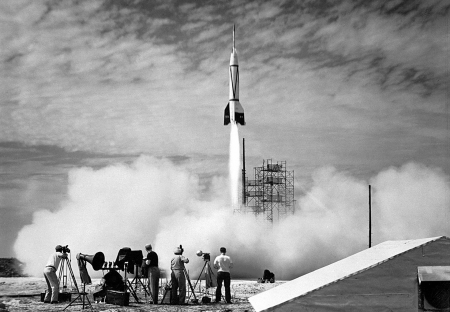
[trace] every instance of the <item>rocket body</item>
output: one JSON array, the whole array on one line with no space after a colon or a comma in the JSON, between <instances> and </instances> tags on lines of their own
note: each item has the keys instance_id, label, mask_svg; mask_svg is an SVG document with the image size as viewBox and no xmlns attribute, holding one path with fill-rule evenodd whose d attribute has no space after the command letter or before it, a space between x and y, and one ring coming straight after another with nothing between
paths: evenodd
<instances>
[{"instance_id":1,"label":"rocket body","mask_svg":"<svg viewBox=\"0 0 450 312\"><path fill-rule=\"evenodd\" d=\"M245 126L244 111L239 101L239 69L237 52L235 48L235 29L233 26L233 47L230 58L229 75L229 101L225 109L224 114L224 125L227 125L231 123L238 123Z\"/></svg>"}]
</instances>

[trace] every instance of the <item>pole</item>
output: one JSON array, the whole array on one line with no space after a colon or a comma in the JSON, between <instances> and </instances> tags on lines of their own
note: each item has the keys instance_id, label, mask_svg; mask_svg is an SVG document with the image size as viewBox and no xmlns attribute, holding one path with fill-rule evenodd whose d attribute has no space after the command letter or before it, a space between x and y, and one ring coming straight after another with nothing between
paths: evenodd
<instances>
[{"instance_id":1,"label":"pole","mask_svg":"<svg viewBox=\"0 0 450 312\"><path fill-rule=\"evenodd\" d=\"M371 215L371 185L369 185L369 248L371 248L371 229L372 225L371 222L372 224Z\"/></svg>"},{"instance_id":2,"label":"pole","mask_svg":"<svg viewBox=\"0 0 450 312\"><path fill-rule=\"evenodd\" d=\"M246 204L246 185L245 178L246 174L245 165L245 138L243 138L243 161L242 178L242 203L244 207Z\"/></svg>"}]
</instances>

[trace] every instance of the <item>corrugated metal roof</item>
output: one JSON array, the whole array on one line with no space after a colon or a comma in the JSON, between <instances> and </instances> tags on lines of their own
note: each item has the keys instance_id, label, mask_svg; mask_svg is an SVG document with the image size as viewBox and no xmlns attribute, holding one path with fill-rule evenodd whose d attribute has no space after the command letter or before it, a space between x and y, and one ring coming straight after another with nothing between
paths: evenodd
<instances>
[{"instance_id":1,"label":"corrugated metal roof","mask_svg":"<svg viewBox=\"0 0 450 312\"><path fill-rule=\"evenodd\" d=\"M346 278L368 269L386 261L405 252L423 245L438 240L444 236L439 237L411 240L387 241L365 250L312 272L297 278L293 280L254 296L250 297L249 301L256 311L262 311L281 304L285 302L304 295L330 284Z\"/></svg>"}]
</instances>

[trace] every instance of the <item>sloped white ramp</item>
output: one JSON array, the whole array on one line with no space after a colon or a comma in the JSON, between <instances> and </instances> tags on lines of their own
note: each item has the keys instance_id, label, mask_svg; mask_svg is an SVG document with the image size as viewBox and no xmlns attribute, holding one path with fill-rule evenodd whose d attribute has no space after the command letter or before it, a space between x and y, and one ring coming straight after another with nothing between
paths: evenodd
<instances>
[{"instance_id":1,"label":"sloped white ramp","mask_svg":"<svg viewBox=\"0 0 450 312\"><path fill-rule=\"evenodd\" d=\"M423 239L394 241L387 241L353 255L329 265L261 293L249 298L249 301L257 312L269 310L276 310L275 307L299 297L304 296L311 292L371 268L389 260L390 259L410 250L445 237L436 237Z\"/></svg>"}]
</instances>

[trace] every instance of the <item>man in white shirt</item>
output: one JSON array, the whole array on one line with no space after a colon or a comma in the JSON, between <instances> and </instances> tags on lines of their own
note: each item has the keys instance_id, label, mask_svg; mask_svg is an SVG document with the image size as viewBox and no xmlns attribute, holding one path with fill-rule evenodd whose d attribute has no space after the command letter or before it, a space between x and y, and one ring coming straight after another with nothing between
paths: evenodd
<instances>
[{"instance_id":1,"label":"man in white shirt","mask_svg":"<svg viewBox=\"0 0 450 312\"><path fill-rule=\"evenodd\" d=\"M220 248L221 255L217 256L214 261L214 266L218 271L217 280L216 297L215 301L220 302L222 294L221 295L222 282L224 282L225 292L225 298L227 303L231 303L231 294L230 287L231 279L230 270L233 266L233 263L230 257L226 255L226 250L225 246Z\"/></svg>"},{"instance_id":2,"label":"man in white shirt","mask_svg":"<svg viewBox=\"0 0 450 312\"><path fill-rule=\"evenodd\" d=\"M45 268L43 272L48 288L44 299L44 303L58 303L59 287L59 281L56 273L58 269L61 259L67 258L67 254L64 249L60 244L55 247L55 252L50 255Z\"/></svg>"}]
</instances>

